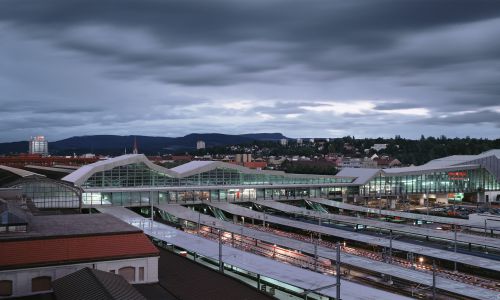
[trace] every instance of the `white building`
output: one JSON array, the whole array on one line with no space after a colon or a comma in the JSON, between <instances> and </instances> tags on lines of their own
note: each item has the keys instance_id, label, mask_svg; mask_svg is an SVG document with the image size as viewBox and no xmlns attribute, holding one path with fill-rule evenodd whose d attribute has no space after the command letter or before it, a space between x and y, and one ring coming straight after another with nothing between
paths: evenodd
<instances>
[{"instance_id":1,"label":"white building","mask_svg":"<svg viewBox=\"0 0 500 300\"><path fill-rule=\"evenodd\" d=\"M123 276L130 283L158 283L158 269L159 251L141 230L105 213L88 215L81 214L69 215L32 216L29 222L28 231L22 232L0 232L0 298L25 296L52 292L52 281L77 271L86 267L116 274Z\"/></svg>"},{"instance_id":2,"label":"white building","mask_svg":"<svg viewBox=\"0 0 500 300\"><path fill-rule=\"evenodd\" d=\"M29 142L29 153L31 154L35 154L48 155L48 142L45 138L44 136L34 136L36 137L31 137L31 139Z\"/></svg>"},{"instance_id":3,"label":"white building","mask_svg":"<svg viewBox=\"0 0 500 300\"><path fill-rule=\"evenodd\" d=\"M286 146L288 144L288 140L285 138L284 138L280 140L280 144L283 146Z\"/></svg>"},{"instance_id":4,"label":"white building","mask_svg":"<svg viewBox=\"0 0 500 300\"><path fill-rule=\"evenodd\" d=\"M375 144L370 148L373 149L378 152L379 151L387 148L387 144Z\"/></svg>"},{"instance_id":5,"label":"white building","mask_svg":"<svg viewBox=\"0 0 500 300\"><path fill-rule=\"evenodd\" d=\"M203 140L199 140L198 142L197 140L196 148L197 150L204 149L205 149L205 142Z\"/></svg>"}]
</instances>

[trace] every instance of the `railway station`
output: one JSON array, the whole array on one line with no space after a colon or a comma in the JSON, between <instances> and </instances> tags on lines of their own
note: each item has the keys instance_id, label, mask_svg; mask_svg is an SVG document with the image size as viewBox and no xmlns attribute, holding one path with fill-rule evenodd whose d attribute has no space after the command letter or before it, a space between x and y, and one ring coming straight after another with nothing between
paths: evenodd
<instances>
[{"instance_id":1,"label":"railway station","mask_svg":"<svg viewBox=\"0 0 500 300\"><path fill-rule=\"evenodd\" d=\"M454 156L432 161L422 166L386 169L343 169L336 176L292 174L277 171L257 170L218 161L195 161L170 169L155 164L140 154L125 155L92 163L76 169L59 166L27 166L23 169L0 166L0 187L3 193L15 192L35 210L70 209L77 213L106 214L116 217L142 230L158 247L178 254L234 278L277 299L405 299L409 298L446 299L496 299L500 291L500 215L495 213L500 186L500 150L492 150L475 156ZM466 215L458 214L465 205L467 209L482 208L481 212Z\"/></svg>"}]
</instances>

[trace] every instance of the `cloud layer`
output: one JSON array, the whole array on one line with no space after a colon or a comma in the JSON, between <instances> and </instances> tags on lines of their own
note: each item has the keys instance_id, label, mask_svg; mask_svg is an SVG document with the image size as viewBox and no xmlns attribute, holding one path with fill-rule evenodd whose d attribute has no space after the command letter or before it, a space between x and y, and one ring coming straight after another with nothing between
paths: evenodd
<instances>
[{"instance_id":1,"label":"cloud layer","mask_svg":"<svg viewBox=\"0 0 500 300\"><path fill-rule=\"evenodd\" d=\"M20 140L36 134L43 134L53 140L74 135L93 134L139 134L177 136L193 132L245 133L250 132L281 132L289 136L402 136L439 135L499 138L500 118L500 3L493 1L384 1L205 1L104 1L100 0L70 1L5 0L0 3L0 115L1 141Z\"/></svg>"}]
</instances>

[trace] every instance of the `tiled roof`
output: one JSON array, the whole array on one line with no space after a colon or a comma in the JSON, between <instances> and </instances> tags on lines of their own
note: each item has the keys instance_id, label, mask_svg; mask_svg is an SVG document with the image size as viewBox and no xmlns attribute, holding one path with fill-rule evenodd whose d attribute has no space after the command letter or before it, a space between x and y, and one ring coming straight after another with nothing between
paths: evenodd
<instances>
[{"instance_id":1,"label":"tiled roof","mask_svg":"<svg viewBox=\"0 0 500 300\"><path fill-rule=\"evenodd\" d=\"M87 261L98 261L136 257L155 256L160 254L157 249L143 233L125 234L56 238L51 238L31 240L15 241L8 241L0 242L0 269L8 269L28 267L43 265L63 264Z\"/></svg>"},{"instance_id":2,"label":"tiled roof","mask_svg":"<svg viewBox=\"0 0 500 300\"><path fill-rule=\"evenodd\" d=\"M29 232L11 233L8 235L0 235L0 243L7 240L20 239L50 238L61 237L89 235L105 235L114 234L137 233L142 232L138 228L111 216L100 214L69 214L65 215L50 215L32 216L29 221L30 228Z\"/></svg>"},{"instance_id":3,"label":"tiled roof","mask_svg":"<svg viewBox=\"0 0 500 300\"><path fill-rule=\"evenodd\" d=\"M144 300L146 299L125 280L122 276L94 269L85 268L58 279L53 282L54 293L58 300L72 300L76 299L81 300L119 300L123 299L132 300Z\"/></svg>"},{"instance_id":4,"label":"tiled roof","mask_svg":"<svg viewBox=\"0 0 500 300\"><path fill-rule=\"evenodd\" d=\"M257 168L263 168L267 167L267 162L259 162L253 161L255 162L245 162L243 163L244 167L256 169Z\"/></svg>"}]
</instances>

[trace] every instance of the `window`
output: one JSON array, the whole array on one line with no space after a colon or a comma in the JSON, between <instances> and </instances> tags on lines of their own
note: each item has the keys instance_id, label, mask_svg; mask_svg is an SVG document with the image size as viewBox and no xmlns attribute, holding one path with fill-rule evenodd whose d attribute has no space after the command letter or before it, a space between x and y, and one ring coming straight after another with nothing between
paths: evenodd
<instances>
[{"instance_id":1,"label":"window","mask_svg":"<svg viewBox=\"0 0 500 300\"><path fill-rule=\"evenodd\" d=\"M32 292L36 292L47 291L52 289L51 282L51 277L49 276L39 276L41 277L36 277L32 279Z\"/></svg>"},{"instance_id":2,"label":"window","mask_svg":"<svg viewBox=\"0 0 500 300\"><path fill-rule=\"evenodd\" d=\"M139 281L144 281L144 267L139 267Z\"/></svg>"},{"instance_id":3,"label":"window","mask_svg":"<svg viewBox=\"0 0 500 300\"><path fill-rule=\"evenodd\" d=\"M128 266L130 267L125 267L121 268L118 270L118 274L128 281L131 282L135 281L135 269L136 268Z\"/></svg>"},{"instance_id":4,"label":"window","mask_svg":"<svg viewBox=\"0 0 500 300\"><path fill-rule=\"evenodd\" d=\"M12 294L12 281L10 280L0 280L0 297L7 296L11 296Z\"/></svg>"}]
</instances>

